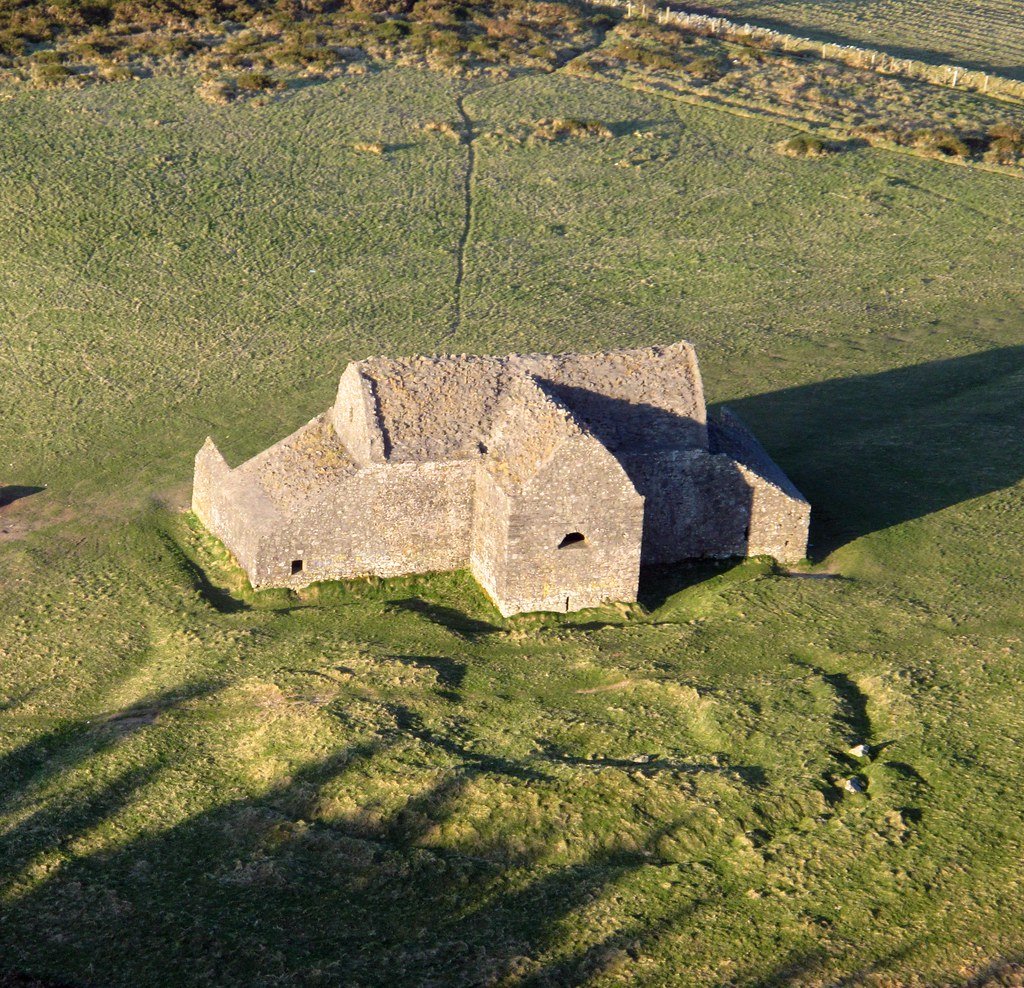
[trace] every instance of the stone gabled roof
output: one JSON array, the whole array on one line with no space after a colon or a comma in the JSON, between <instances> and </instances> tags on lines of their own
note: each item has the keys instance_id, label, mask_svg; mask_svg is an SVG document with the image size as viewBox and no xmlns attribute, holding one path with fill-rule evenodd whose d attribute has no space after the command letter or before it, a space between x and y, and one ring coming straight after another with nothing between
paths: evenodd
<instances>
[{"instance_id":1,"label":"stone gabled roof","mask_svg":"<svg viewBox=\"0 0 1024 988\"><path fill-rule=\"evenodd\" d=\"M281 512L287 515L294 514L319 500L324 491L334 486L340 478L354 473L358 468L324 414L317 417L290 435L239 466L233 473L236 479L258 490Z\"/></svg>"},{"instance_id":2,"label":"stone gabled roof","mask_svg":"<svg viewBox=\"0 0 1024 988\"><path fill-rule=\"evenodd\" d=\"M633 453L660 448L707 447L706 414L702 384L693 347L681 341L672 345L584 354L540 355L512 355L502 358L466 355L400 358L370 358L355 365L372 398L379 443L385 461L437 461L477 458L490 433L503 394L513 380L534 375L549 394L559 399L612 452Z\"/></svg>"},{"instance_id":3,"label":"stone gabled roof","mask_svg":"<svg viewBox=\"0 0 1024 988\"><path fill-rule=\"evenodd\" d=\"M555 455L567 439L587 434L585 429L565 405L546 391L533 375L524 375L512 380L504 391L494 418L493 428L486 442L483 462L486 470L503 489L518 487L537 474Z\"/></svg>"},{"instance_id":4,"label":"stone gabled roof","mask_svg":"<svg viewBox=\"0 0 1024 988\"><path fill-rule=\"evenodd\" d=\"M712 453L726 455L749 469L793 499L806 503L806 499L791 480L773 460L744 422L730 408L719 406L709 427L709 446Z\"/></svg>"}]
</instances>

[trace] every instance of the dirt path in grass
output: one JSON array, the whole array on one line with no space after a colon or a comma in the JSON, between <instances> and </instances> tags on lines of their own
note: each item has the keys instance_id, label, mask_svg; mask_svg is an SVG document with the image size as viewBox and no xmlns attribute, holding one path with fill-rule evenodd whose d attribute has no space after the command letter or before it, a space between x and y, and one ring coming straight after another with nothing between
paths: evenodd
<instances>
[{"instance_id":1,"label":"dirt path in grass","mask_svg":"<svg viewBox=\"0 0 1024 988\"><path fill-rule=\"evenodd\" d=\"M465 96L459 96L456 101L456 107L461 119L463 138L467 151L467 160L463 186L463 221L456 252L456 269L453 293L452 318L449 325L449 337L455 336L461 326L462 314L462 287L465 273L466 251L473 227L474 211L473 196L476 174L476 158L474 124L465 107Z\"/></svg>"}]
</instances>

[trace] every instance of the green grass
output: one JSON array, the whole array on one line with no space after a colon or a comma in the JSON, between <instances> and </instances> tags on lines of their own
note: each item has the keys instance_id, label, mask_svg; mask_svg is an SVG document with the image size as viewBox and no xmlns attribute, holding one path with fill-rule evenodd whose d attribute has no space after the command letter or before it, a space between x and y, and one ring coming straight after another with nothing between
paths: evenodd
<instances>
[{"instance_id":1,"label":"green grass","mask_svg":"<svg viewBox=\"0 0 1024 988\"><path fill-rule=\"evenodd\" d=\"M925 61L961 65L1015 78L1024 78L1024 35L1017 5L1010 0L986 0L978 5L956 0L938 4L917 0L832 0L724 0L713 5L715 11L730 18L751 21L788 32L849 45L880 48L902 57Z\"/></svg>"},{"instance_id":2,"label":"green grass","mask_svg":"<svg viewBox=\"0 0 1024 988\"><path fill-rule=\"evenodd\" d=\"M1020 439L1024 416L1019 269L1024 208L1015 179L867 148L810 161L776 153L792 129L558 74L488 87L395 69L310 87L268 105L207 106L184 80L20 96L6 103L0 155L0 213L12 235L0 266L3 484L49 487L0 509L0 968L86 985L208 985L949 983L1004 970L1024 948L1019 866L1024 838L1022 626L1016 577L1024 563ZM790 578L763 561L647 572L639 606L502 620L464 574L252 594L221 550L184 516L192 454L211 431L234 464L326 408L346 360L376 352L537 350L653 343L683 336L697 343L710 399L736 406L813 502L815 579ZM612 139L518 142L502 136L544 118L600 120ZM473 151L424 125L460 119L458 99L473 124ZM467 217L470 196L459 322L452 334L456 257ZM876 746L870 761L845 754L859 740ZM864 796L841 791L853 774L868 782ZM353 152L366 141L385 145L382 156Z\"/></svg>"}]
</instances>

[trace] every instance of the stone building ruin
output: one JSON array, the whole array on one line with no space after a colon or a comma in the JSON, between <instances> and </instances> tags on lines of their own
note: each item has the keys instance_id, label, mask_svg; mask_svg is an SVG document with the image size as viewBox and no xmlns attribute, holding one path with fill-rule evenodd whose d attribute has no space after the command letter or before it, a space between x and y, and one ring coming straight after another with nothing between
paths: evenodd
<instances>
[{"instance_id":1,"label":"stone building ruin","mask_svg":"<svg viewBox=\"0 0 1024 988\"><path fill-rule=\"evenodd\" d=\"M255 587L299 587L316 581L372 575L387 576L468 568L505 616L524 611L572 611L611 601L636 601L640 565L767 554L787 563L805 556L810 508L807 502L736 416L725 410L709 421L696 356L690 343L589 354L373 358L351 363L343 373L334 406L285 439L232 470L209 438L196 457L192 507L196 515L232 552Z\"/></svg>"}]
</instances>

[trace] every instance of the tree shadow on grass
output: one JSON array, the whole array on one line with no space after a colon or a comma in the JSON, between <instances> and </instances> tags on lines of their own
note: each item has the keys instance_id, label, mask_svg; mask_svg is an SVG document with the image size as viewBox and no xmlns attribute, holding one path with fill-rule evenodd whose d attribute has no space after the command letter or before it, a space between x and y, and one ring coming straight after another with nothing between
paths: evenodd
<instances>
[{"instance_id":1,"label":"tree shadow on grass","mask_svg":"<svg viewBox=\"0 0 1024 988\"><path fill-rule=\"evenodd\" d=\"M829 380L730 402L812 504L811 558L817 560L849 541L1012 485L1024 476L1024 345L894 369L876 374Z\"/></svg>"},{"instance_id":2,"label":"tree shadow on grass","mask_svg":"<svg viewBox=\"0 0 1024 988\"><path fill-rule=\"evenodd\" d=\"M76 847L76 840L112 818L158 767L155 763L128 769L78 803L16 826L17 865L24 866L50 851L62 853L60 866L17 885L0 905L0 957L15 970L93 984L142 984L157 963L166 984L406 984L466 986L501 982L580 986L619 955L621 943L655 942L663 929L641 916L624 921L630 929L578 939L566 956L567 929L597 900L651 862L650 850L667 832L667 823L652 821L644 845L620 849L614 844L560 862L549 860L549 843L540 834L475 831L483 775L534 800L536 786L556 783L529 763L473 751L457 736L426 726L413 710L395 707L393 726L300 768L279 784L258 794L225 799L221 804L126 842L116 840ZM374 804L351 806L344 797L350 778L357 781L382 757L408 761L410 739L454 757L457 765L424 774L424 785L382 811ZM97 747L81 740L53 763L58 771L77 764ZM39 763L43 748L21 758ZM684 911L694 905L687 894L677 905ZM552 952L562 959L550 964L539 959Z\"/></svg>"}]
</instances>

